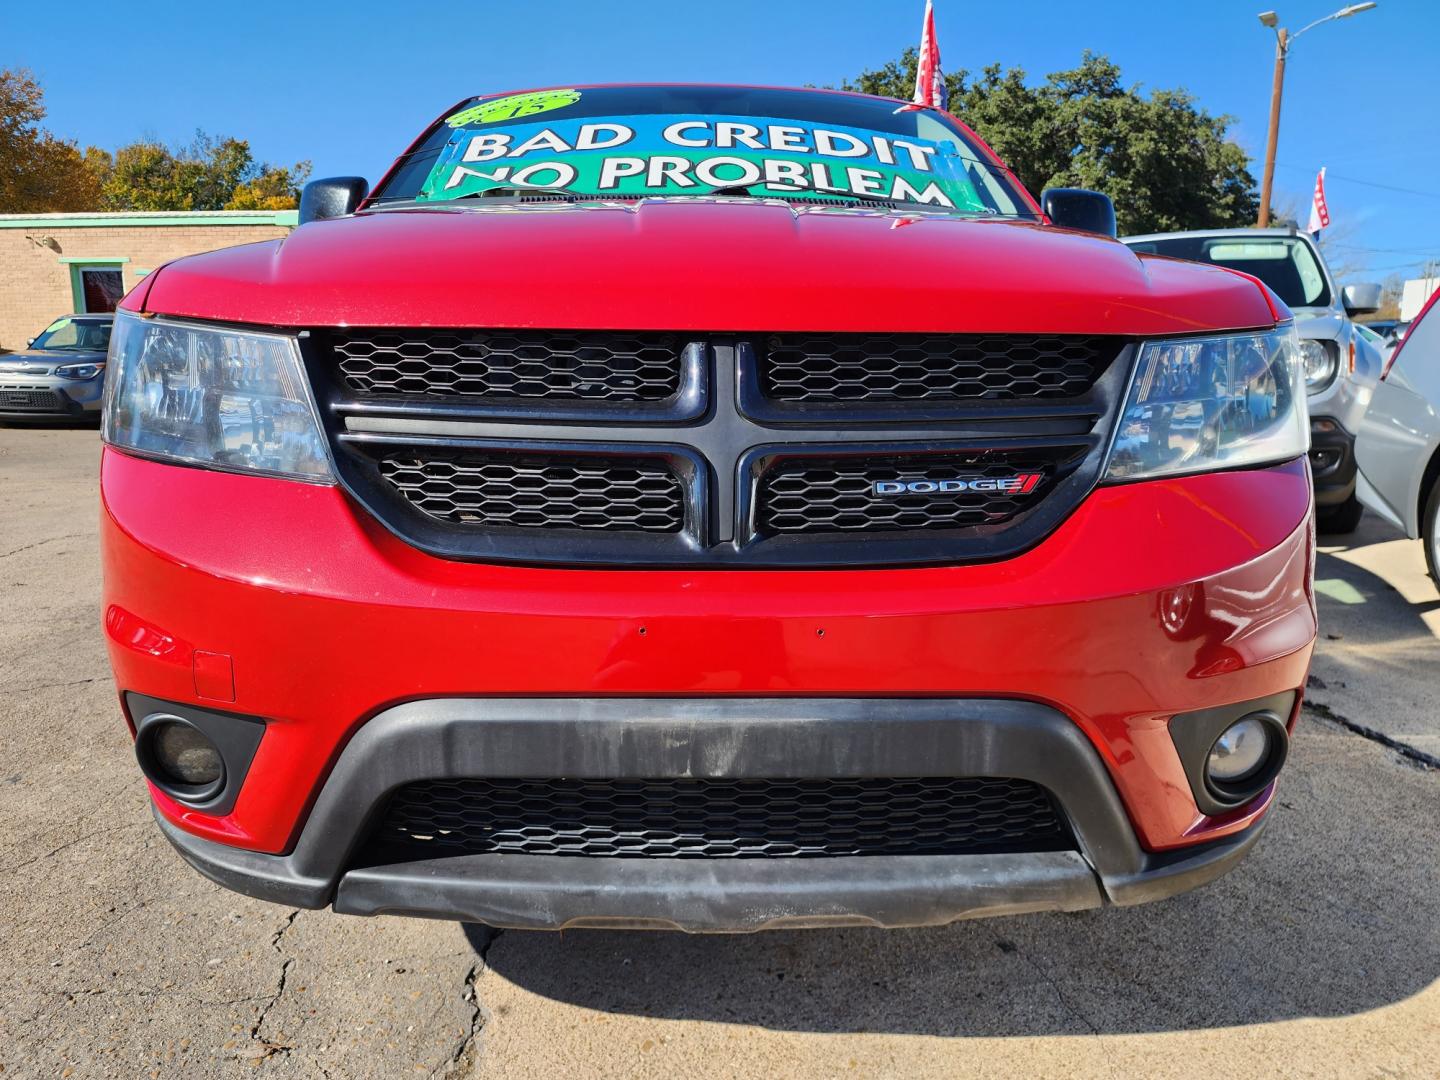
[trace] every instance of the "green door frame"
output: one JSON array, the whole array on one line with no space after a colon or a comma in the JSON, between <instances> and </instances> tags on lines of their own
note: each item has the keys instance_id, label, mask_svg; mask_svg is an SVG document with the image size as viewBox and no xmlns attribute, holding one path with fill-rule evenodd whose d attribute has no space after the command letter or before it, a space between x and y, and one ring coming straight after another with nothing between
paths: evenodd
<instances>
[{"instance_id":1,"label":"green door frame","mask_svg":"<svg viewBox=\"0 0 1440 1080\"><path fill-rule=\"evenodd\" d=\"M81 273L84 268L119 269L122 274L122 294L124 290L123 266L131 261L129 257L62 257L59 261L64 264L68 264L72 290L72 312L77 313L84 313L84 293Z\"/></svg>"}]
</instances>

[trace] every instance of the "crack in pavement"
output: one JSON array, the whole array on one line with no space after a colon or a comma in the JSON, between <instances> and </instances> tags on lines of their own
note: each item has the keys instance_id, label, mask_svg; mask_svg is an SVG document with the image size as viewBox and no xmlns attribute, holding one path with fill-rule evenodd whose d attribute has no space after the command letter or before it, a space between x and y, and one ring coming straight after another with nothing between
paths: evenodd
<instances>
[{"instance_id":1,"label":"crack in pavement","mask_svg":"<svg viewBox=\"0 0 1440 1080\"><path fill-rule=\"evenodd\" d=\"M81 538L91 535L87 533L69 534L47 538L33 542L0 554L0 559L7 558L13 555L47 544L64 540Z\"/></svg>"},{"instance_id":2,"label":"crack in pavement","mask_svg":"<svg viewBox=\"0 0 1440 1080\"><path fill-rule=\"evenodd\" d=\"M1059 1003L1069 1014L1082 1023L1091 1034L1096 1035L1100 1033L1100 1029L1068 999L1058 983L1051 974L1025 951L1014 945L1007 949L997 941L996 943L1003 951L1014 952L1044 980L1053 991Z\"/></svg>"},{"instance_id":3,"label":"crack in pavement","mask_svg":"<svg viewBox=\"0 0 1440 1080\"><path fill-rule=\"evenodd\" d=\"M496 940L505 932L501 929L494 929L477 952L477 961L470 966L465 977L462 998L471 1007L468 1028L456 1045L449 1058L432 1069L429 1076L433 1078L443 1069L446 1077L456 1074L454 1070L463 1063L473 1064L469 1057L476 1044L476 1040L485 1023L484 1013L480 1003L476 983L479 977L488 967L488 955Z\"/></svg>"},{"instance_id":4,"label":"crack in pavement","mask_svg":"<svg viewBox=\"0 0 1440 1080\"><path fill-rule=\"evenodd\" d=\"M49 859L71 847L90 839L144 826L148 826L149 822L133 822L87 833L66 842L41 855L6 866L0 866L0 873L9 873Z\"/></svg>"},{"instance_id":5,"label":"crack in pavement","mask_svg":"<svg viewBox=\"0 0 1440 1080\"><path fill-rule=\"evenodd\" d=\"M272 1042L262 1037L260 1032L270 1012L278 1003L286 990L290 972L295 962L295 957L284 957L276 989L259 1013L249 1032L249 1037L254 1046L238 1052L236 1056L251 1060L257 1064L276 1054L287 1055L295 1048L294 1044ZM295 909L289 913L281 927L272 935L271 944L276 953L283 956L280 941L292 926L301 910Z\"/></svg>"},{"instance_id":6,"label":"crack in pavement","mask_svg":"<svg viewBox=\"0 0 1440 1080\"><path fill-rule=\"evenodd\" d=\"M93 677L69 682L49 683L9 690L0 690L0 697L21 695L43 690L92 684L97 681L99 677Z\"/></svg>"},{"instance_id":7,"label":"crack in pavement","mask_svg":"<svg viewBox=\"0 0 1440 1080\"><path fill-rule=\"evenodd\" d=\"M1408 760L1423 771L1440 770L1440 758L1368 726L1354 721L1336 712L1329 706L1308 698L1303 705L1303 710L1332 722L1356 735L1389 748Z\"/></svg>"}]
</instances>

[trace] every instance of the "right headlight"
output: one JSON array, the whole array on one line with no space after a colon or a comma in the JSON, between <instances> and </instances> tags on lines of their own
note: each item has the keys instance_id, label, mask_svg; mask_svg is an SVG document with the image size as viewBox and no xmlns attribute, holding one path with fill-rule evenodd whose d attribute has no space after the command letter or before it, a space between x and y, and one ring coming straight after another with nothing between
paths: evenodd
<instances>
[{"instance_id":1,"label":"right headlight","mask_svg":"<svg viewBox=\"0 0 1440 1080\"><path fill-rule=\"evenodd\" d=\"M1338 368L1339 352L1337 343L1332 340L1303 339L1298 343L1303 359L1305 384L1308 392L1317 392L1327 386L1333 379Z\"/></svg>"},{"instance_id":2,"label":"right headlight","mask_svg":"<svg viewBox=\"0 0 1440 1080\"><path fill-rule=\"evenodd\" d=\"M1146 342L1142 345L1130 391L1116 430L1106 479L1131 480L1277 463L1297 458L1309 450L1309 429L1300 346L1292 324L1271 331Z\"/></svg>"},{"instance_id":3,"label":"right headlight","mask_svg":"<svg viewBox=\"0 0 1440 1080\"><path fill-rule=\"evenodd\" d=\"M152 317L142 318L120 311L115 317L110 346L102 435L110 445L155 458L221 470L321 482L333 480L328 452L295 338L285 335Z\"/></svg>"}]
</instances>

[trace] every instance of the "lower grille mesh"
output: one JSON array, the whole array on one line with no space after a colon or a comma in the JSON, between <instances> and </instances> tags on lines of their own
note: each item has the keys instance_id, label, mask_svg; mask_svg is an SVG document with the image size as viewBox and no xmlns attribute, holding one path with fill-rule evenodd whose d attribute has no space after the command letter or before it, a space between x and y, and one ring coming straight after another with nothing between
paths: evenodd
<instances>
[{"instance_id":1,"label":"lower grille mesh","mask_svg":"<svg viewBox=\"0 0 1440 1080\"><path fill-rule=\"evenodd\" d=\"M0 408L35 410L53 410L59 408L60 402L58 395L51 390L12 385L0 385Z\"/></svg>"},{"instance_id":2,"label":"lower grille mesh","mask_svg":"<svg viewBox=\"0 0 1440 1080\"><path fill-rule=\"evenodd\" d=\"M403 786L393 797L372 844L372 854L379 862L487 853L589 856L714 858L948 854L1071 850L1075 845L1046 790L1028 781L990 778L847 778L843 779L674 779L652 780L495 779L432 780Z\"/></svg>"},{"instance_id":3,"label":"lower grille mesh","mask_svg":"<svg viewBox=\"0 0 1440 1080\"><path fill-rule=\"evenodd\" d=\"M680 480L665 463L646 459L573 458L503 454L483 455L409 451L381 459L378 471L404 499L431 517L454 523L527 528L626 531L652 533L677 533L685 524L684 493Z\"/></svg>"}]
</instances>

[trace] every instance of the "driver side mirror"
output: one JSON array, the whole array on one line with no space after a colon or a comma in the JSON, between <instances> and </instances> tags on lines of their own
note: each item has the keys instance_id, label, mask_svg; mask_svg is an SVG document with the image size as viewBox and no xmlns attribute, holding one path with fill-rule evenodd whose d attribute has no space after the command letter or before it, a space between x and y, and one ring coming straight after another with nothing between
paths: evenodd
<instances>
[{"instance_id":1,"label":"driver side mirror","mask_svg":"<svg viewBox=\"0 0 1440 1080\"><path fill-rule=\"evenodd\" d=\"M300 201L298 218L301 225L313 221L337 218L352 215L369 192L368 181L360 177L339 177L318 180L308 183L303 190Z\"/></svg>"},{"instance_id":2,"label":"driver side mirror","mask_svg":"<svg viewBox=\"0 0 1440 1080\"><path fill-rule=\"evenodd\" d=\"M26 347L28 348L34 345L34 343L37 339L33 337L26 340Z\"/></svg>"},{"instance_id":3,"label":"driver side mirror","mask_svg":"<svg viewBox=\"0 0 1440 1080\"><path fill-rule=\"evenodd\" d=\"M1117 235L1116 219L1113 203L1109 197L1099 192L1075 188L1059 188L1043 191L1041 199L1042 210L1053 224L1061 227L1099 234L1113 238Z\"/></svg>"},{"instance_id":4,"label":"driver side mirror","mask_svg":"<svg viewBox=\"0 0 1440 1080\"><path fill-rule=\"evenodd\" d=\"M1382 286L1376 283L1364 283L1345 286L1342 292L1343 305L1347 313L1352 316L1372 313L1380 309Z\"/></svg>"}]
</instances>

